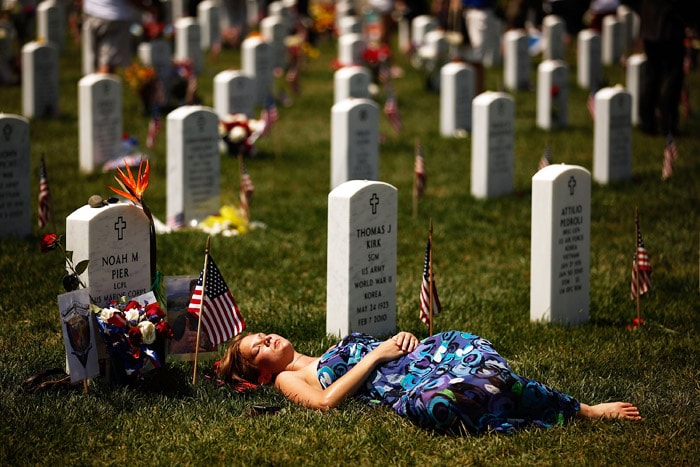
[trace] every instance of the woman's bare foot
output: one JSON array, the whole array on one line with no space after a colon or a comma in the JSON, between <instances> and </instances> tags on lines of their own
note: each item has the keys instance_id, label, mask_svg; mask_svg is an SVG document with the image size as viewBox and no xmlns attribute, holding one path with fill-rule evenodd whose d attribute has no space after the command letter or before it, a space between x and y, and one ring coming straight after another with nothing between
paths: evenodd
<instances>
[{"instance_id":1,"label":"woman's bare foot","mask_svg":"<svg viewBox=\"0 0 700 467\"><path fill-rule=\"evenodd\" d=\"M581 408L578 415L583 418L601 419L602 418L616 418L628 420L638 421L642 420L638 408L631 404L626 402L611 402L607 403L602 403L593 406L581 403Z\"/></svg>"}]
</instances>

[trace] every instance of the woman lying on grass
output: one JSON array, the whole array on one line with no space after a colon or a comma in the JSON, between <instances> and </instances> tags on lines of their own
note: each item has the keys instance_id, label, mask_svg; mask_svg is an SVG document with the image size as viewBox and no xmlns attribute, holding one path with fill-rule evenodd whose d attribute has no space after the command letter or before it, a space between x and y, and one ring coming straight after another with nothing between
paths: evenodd
<instances>
[{"instance_id":1,"label":"woman lying on grass","mask_svg":"<svg viewBox=\"0 0 700 467\"><path fill-rule=\"evenodd\" d=\"M244 381L263 384L272 383L292 401L310 408L325 410L336 407L351 395L390 406L400 415L423 427L446 433L497 431L509 433L515 429L530 425L545 427L563 424L575 416L582 418L618 418L630 420L642 420L638 409L630 403L614 402L590 406L538 382L516 375L487 340L465 332L449 331L419 341L409 332L401 332L383 342L363 334L350 334L318 359L297 352L289 341L278 335L261 333L235 336L218 366L217 372L224 381Z\"/></svg>"}]
</instances>

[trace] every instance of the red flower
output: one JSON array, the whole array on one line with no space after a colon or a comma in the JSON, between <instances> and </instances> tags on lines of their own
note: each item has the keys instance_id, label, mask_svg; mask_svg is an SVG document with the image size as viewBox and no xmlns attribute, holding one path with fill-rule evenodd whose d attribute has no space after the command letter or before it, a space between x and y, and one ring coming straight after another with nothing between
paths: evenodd
<instances>
[{"instance_id":1,"label":"red flower","mask_svg":"<svg viewBox=\"0 0 700 467\"><path fill-rule=\"evenodd\" d=\"M125 328L127 324L127 321L125 317L122 313L114 313L107 321L107 323L121 328Z\"/></svg>"},{"instance_id":2,"label":"red flower","mask_svg":"<svg viewBox=\"0 0 700 467\"><path fill-rule=\"evenodd\" d=\"M166 316L162 310L157 302L146 304L145 311L146 314L149 319L156 319L165 318Z\"/></svg>"},{"instance_id":3,"label":"red flower","mask_svg":"<svg viewBox=\"0 0 700 467\"><path fill-rule=\"evenodd\" d=\"M124 310L127 311L131 309L138 309L142 306L136 301L132 300L129 302L128 302Z\"/></svg>"},{"instance_id":4,"label":"red flower","mask_svg":"<svg viewBox=\"0 0 700 467\"><path fill-rule=\"evenodd\" d=\"M553 97L557 97L559 94L560 89L559 88L557 85L552 85L550 90L551 94Z\"/></svg>"},{"instance_id":5,"label":"red flower","mask_svg":"<svg viewBox=\"0 0 700 467\"><path fill-rule=\"evenodd\" d=\"M142 335L140 330L138 326L132 326L128 331L128 337L130 341L133 346L137 346L141 344L142 339Z\"/></svg>"},{"instance_id":6,"label":"red flower","mask_svg":"<svg viewBox=\"0 0 700 467\"><path fill-rule=\"evenodd\" d=\"M60 239L58 235L54 233L45 233L41 239L40 244L42 254L55 249L59 247L59 243Z\"/></svg>"},{"instance_id":7,"label":"red flower","mask_svg":"<svg viewBox=\"0 0 700 467\"><path fill-rule=\"evenodd\" d=\"M632 324L628 325L626 329L629 331L632 330L636 330L640 328L644 323L644 319L642 318L634 318L632 322Z\"/></svg>"},{"instance_id":8,"label":"red flower","mask_svg":"<svg viewBox=\"0 0 700 467\"><path fill-rule=\"evenodd\" d=\"M156 331L157 335L163 337L168 338L172 338L173 336L173 332L170 326L169 325L166 321L160 321L156 326Z\"/></svg>"}]
</instances>

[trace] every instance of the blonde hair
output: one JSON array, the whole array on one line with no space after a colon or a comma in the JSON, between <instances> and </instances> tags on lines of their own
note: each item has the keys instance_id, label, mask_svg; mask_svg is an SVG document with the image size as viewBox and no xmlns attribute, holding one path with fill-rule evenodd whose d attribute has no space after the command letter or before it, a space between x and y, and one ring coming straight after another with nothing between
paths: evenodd
<instances>
[{"instance_id":1,"label":"blonde hair","mask_svg":"<svg viewBox=\"0 0 700 467\"><path fill-rule=\"evenodd\" d=\"M228 383L243 382L258 384L259 371L254 365L243 356L240 348L242 340L248 333L236 335L227 348L226 352L217 365L216 372L219 378Z\"/></svg>"}]
</instances>

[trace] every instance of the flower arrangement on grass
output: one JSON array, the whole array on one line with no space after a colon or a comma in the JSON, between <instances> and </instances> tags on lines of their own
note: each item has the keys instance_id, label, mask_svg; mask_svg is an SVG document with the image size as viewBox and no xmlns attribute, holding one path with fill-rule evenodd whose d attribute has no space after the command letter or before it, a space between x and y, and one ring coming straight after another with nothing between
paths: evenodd
<instances>
[{"instance_id":1,"label":"flower arrangement on grass","mask_svg":"<svg viewBox=\"0 0 700 467\"><path fill-rule=\"evenodd\" d=\"M105 308L94 307L94 312L103 338L106 344L109 355L122 363L124 371L128 377L134 378L148 371L162 366L164 357L163 352L165 339L170 339L173 335L172 330L166 320L166 315L155 299L142 305L137 300L127 301L124 297L120 302L112 302Z\"/></svg>"},{"instance_id":2,"label":"flower arrangement on grass","mask_svg":"<svg viewBox=\"0 0 700 467\"><path fill-rule=\"evenodd\" d=\"M228 154L234 157L239 155L248 156L254 154L254 144L263 133L265 129L265 121L248 118L245 114L232 114L219 121L219 133L222 139L222 143Z\"/></svg>"}]
</instances>

